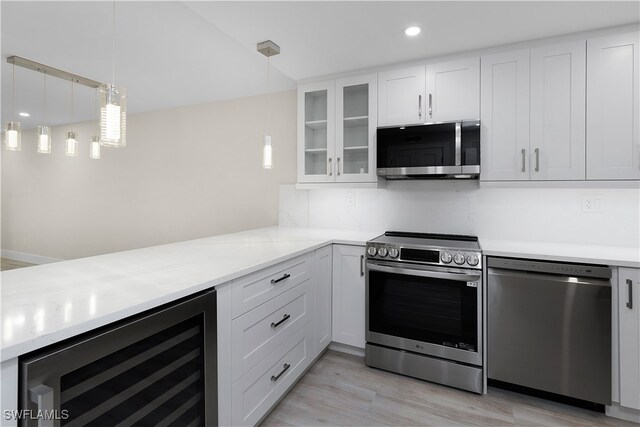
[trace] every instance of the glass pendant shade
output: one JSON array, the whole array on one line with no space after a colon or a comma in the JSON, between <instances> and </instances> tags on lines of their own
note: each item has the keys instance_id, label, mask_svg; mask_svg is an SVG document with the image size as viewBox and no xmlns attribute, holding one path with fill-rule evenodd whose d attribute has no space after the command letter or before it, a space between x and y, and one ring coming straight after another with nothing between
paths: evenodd
<instances>
[{"instance_id":1,"label":"glass pendant shade","mask_svg":"<svg viewBox=\"0 0 640 427\"><path fill-rule=\"evenodd\" d=\"M65 142L65 156L74 157L78 156L78 145L77 134L74 132L68 132Z\"/></svg>"},{"instance_id":2,"label":"glass pendant shade","mask_svg":"<svg viewBox=\"0 0 640 427\"><path fill-rule=\"evenodd\" d=\"M37 126L37 152L46 154L51 153L51 131L50 127L45 125Z\"/></svg>"},{"instance_id":3,"label":"glass pendant shade","mask_svg":"<svg viewBox=\"0 0 640 427\"><path fill-rule=\"evenodd\" d=\"M102 146L117 147L126 147L126 91L124 88L115 86L110 84L104 84L99 87L98 91L100 110L100 142Z\"/></svg>"},{"instance_id":4,"label":"glass pendant shade","mask_svg":"<svg viewBox=\"0 0 640 427\"><path fill-rule=\"evenodd\" d=\"M89 158L94 159L100 159L101 153L100 142L100 138L96 136L93 136L90 142Z\"/></svg>"},{"instance_id":5,"label":"glass pendant shade","mask_svg":"<svg viewBox=\"0 0 640 427\"><path fill-rule=\"evenodd\" d=\"M272 157L272 153L271 136L265 134L263 137L263 163L262 165L264 169L271 169L273 166Z\"/></svg>"},{"instance_id":6,"label":"glass pendant shade","mask_svg":"<svg viewBox=\"0 0 640 427\"><path fill-rule=\"evenodd\" d=\"M11 151L21 151L21 124L18 122L8 122L5 127L4 134L4 141L5 149Z\"/></svg>"}]
</instances>

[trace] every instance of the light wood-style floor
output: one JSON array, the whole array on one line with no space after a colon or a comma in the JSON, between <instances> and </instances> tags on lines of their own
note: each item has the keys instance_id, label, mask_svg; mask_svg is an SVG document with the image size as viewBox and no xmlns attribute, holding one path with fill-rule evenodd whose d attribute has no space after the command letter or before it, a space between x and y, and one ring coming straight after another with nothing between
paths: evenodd
<instances>
[{"instance_id":1,"label":"light wood-style floor","mask_svg":"<svg viewBox=\"0 0 640 427\"><path fill-rule=\"evenodd\" d=\"M27 267L34 265L29 263L13 260L6 258L0 258L0 271L10 270L13 269Z\"/></svg>"},{"instance_id":2,"label":"light wood-style floor","mask_svg":"<svg viewBox=\"0 0 640 427\"><path fill-rule=\"evenodd\" d=\"M602 414L498 389L490 388L489 393L483 396L379 370L366 367L363 358L328 350L316 363L263 422L262 426L294 425L299 426L325 425L340 426L409 426L605 426L639 427L636 424L608 417Z\"/></svg>"}]
</instances>

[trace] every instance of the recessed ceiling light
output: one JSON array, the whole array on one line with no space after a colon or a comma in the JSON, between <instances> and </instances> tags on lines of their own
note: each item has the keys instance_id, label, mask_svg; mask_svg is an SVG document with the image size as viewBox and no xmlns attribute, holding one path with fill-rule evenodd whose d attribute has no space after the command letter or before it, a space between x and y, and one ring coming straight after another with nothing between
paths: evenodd
<instances>
[{"instance_id":1,"label":"recessed ceiling light","mask_svg":"<svg viewBox=\"0 0 640 427\"><path fill-rule=\"evenodd\" d=\"M406 35L412 37L416 36L421 33L421 28L416 26L413 26L406 28L405 31L404 31Z\"/></svg>"},{"instance_id":2,"label":"recessed ceiling light","mask_svg":"<svg viewBox=\"0 0 640 427\"><path fill-rule=\"evenodd\" d=\"M26 112L21 112L18 114L22 117L30 117L30 114Z\"/></svg>"}]
</instances>

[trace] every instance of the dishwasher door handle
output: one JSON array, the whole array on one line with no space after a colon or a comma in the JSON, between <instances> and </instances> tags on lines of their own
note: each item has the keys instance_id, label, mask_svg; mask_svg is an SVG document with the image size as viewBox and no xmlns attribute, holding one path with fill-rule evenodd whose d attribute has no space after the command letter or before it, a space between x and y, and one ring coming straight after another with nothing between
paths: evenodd
<instances>
[{"instance_id":1,"label":"dishwasher door handle","mask_svg":"<svg viewBox=\"0 0 640 427\"><path fill-rule=\"evenodd\" d=\"M577 277L566 275L557 275L537 273L528 271L509 270L489 267L488 270L488 276L510 277L511 278L517 277L525 279L537 279L547 281L557 282L559 284L567 284L586 285L606 287L611 287L610 281L607 279L599 278Z\"/></svg>"}]
</instances>

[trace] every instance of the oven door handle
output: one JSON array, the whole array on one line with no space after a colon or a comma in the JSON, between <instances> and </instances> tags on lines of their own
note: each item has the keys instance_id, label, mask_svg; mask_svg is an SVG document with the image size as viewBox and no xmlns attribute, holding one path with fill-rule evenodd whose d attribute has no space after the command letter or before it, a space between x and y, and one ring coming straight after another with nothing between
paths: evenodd
<instances>
[{"instance_id":1,"label":"oven door handle","mask_svg":"<svg viewBox=\"0 0 640 427\"><path fill-rule=\"evenodd\" d=\"M367 263L367 269L373 271L387 272L392 273L424 277L436 278L460 281L476 281L481 279L481 273L464 273L444 272L428 270L419 270L415 269L386 266L372 263Z\"/></svg>"}]
</instances>

